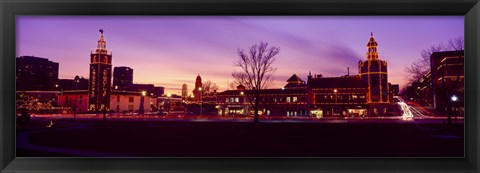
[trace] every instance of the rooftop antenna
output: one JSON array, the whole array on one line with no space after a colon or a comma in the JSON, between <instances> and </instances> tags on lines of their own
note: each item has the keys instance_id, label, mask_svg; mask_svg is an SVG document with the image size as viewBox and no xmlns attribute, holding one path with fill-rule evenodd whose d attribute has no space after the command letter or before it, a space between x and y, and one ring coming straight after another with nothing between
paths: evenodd
<instances>
[{"instance_id":1,"label":"rooftop antenna","mask_svg":"<svg viewBox=\"0 0 480 173\"><path fill-rule=\"evenodd\" d=\"M347 67L347 76L351 76L349 74L349 67Z\"/></svg>"}]
</instances>

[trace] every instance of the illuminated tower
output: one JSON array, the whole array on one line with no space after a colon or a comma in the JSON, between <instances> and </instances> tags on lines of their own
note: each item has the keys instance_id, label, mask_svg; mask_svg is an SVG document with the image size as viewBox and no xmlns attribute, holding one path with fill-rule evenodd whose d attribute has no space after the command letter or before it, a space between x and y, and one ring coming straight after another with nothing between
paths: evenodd
<instances>
[{"instance_id":1,"label":"illuminated tower","mask_svg":"<svg viewBox=\"0 0 480 173\"><path fill-rule=\"evenodd\" d=\"M371 33L371 36L367 45L368 50L366 54L366 61L359 61L359 73L362 80L363 81L368 84L367 103L389 103L390 101L388 95L388 89L387 66L387 62L379 59L377 48L378 45L373 36L373 33Z\"/></svg>"},{"instance_id":2,"label":"illuminated tower","mask_svg":"<svg viewBox=\"0 0 480 173\"><path fill-rule=\"evenodd\" d=\"M96 112L104 110L104 108L109 109L109 106L111 90L112 64L111 66L112 54L106 48L106 42L103 34L103 30L99 30L101 34L98 43L97 47L93 53L92 51L90 57L91 59L89 71L89 111L94 111Z\"/></svg>"},{"instance_id":3,"label":"illuminated tower","mask_svg":"<svg viewBox=\"0 0 480 173\"><path fill-rule=\"evenodd\" d=\"M194 99L194 101L201 101L202 99L203 94L202 96L203 89L202 86L202 80L200 76L198 75L197 74L195 85L195 87L193 91Z\"/></svg>"},{"instance_id":4,"label":"illuminated tower","mask_svg":"<svg viewBox=\"0 0 480 173\"><path fill-rule=\"evenodd\" d=\"M183 84L182 87L182 100L187 100L188 98L188 91L187 84Z\"/></svg>"}]
</instances>

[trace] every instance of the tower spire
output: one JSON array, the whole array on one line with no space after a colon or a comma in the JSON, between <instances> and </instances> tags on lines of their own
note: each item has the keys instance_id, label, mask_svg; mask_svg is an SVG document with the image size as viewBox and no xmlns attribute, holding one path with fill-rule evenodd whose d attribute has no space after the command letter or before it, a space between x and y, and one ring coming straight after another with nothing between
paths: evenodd
<instances>
[{"instance_id":1,"label":"tower spire","mask_svg":"<svg viewBox=\"0 0 480 173\"><path fill-rule=\"evenodd\" d=\"M378 59L378 55L377 48L378 44L373 36L373 32L371 32L371 36L368 43L367 44L367 60L376 60Z\"/></svg>"},{"instance_id":2,"label":"tower spire","mask_svg":"<svg viewBox=\"0 0 480 173\"><path fill-rule=\"evenodd\" d=\"M106 46L106 42L104 36L104 31L105 30L101 29L98 31L102 34L100 34L100 39L98 41L96 52L97 53L107 53Z\"/></svg>"}]
</instances>

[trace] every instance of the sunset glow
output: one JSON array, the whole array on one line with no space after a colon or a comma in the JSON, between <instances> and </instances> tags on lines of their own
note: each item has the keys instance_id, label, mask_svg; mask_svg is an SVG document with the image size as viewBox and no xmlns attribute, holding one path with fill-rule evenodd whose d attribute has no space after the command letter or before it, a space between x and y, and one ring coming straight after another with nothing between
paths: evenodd
<instances>
[{"instance_id":1,"label":"sunset glow","mask_svg":"<svg viewBox=\"0 0 480 173\"><path fill-rule=\"evenodd\" d=\"M237 49L245 49L262 41L281 48L273 67L278 68L275 78L274 88L280 88L286 84L286 80L295 73L305 81L309 72L331 76L346 75L349 66L351 75L358 73L358 60L365 60L366 45L372 31L377 41L380 59L388 61L388 78L390 83L404 85L406 81L404 75L405 67L420 58L421 51L431 45L464 35L464 16L416 16L402 17L398 16L380 17L368 16L358 17L311 16L285 17L287 16L269 17L252 16L246 17L238 16L234 17L192 16L177 17L173 16L98 17L92 16L19 16L17 20L17 56L29 55L46 58L59 64L59 79L73 79L76 75L88 77L91 50L96 48L99 37L98 29L103 29L108 50L113 54L112 61L113 67L126 66L134 69L133 82L165 87L165 93L180 94L183 82L187 84L190 92L193 88L198 73L205 82L209 80L219 85L221 91L226 90L229 83L234 81L231 74L234 70L233 62L238 59Z\"/></svg>"}]
</instances>

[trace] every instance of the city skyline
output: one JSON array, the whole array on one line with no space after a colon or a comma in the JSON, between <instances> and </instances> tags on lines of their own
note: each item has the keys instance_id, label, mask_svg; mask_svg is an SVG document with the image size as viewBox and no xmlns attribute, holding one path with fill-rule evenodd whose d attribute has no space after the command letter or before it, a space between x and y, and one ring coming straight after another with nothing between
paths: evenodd
<instances>
[{"instance_id":1,"label":"city skyline","mask_svg":"<svg viewBox=\"0 0 480 173\"><path fill-rule=\"evenodd\" d=\"M210 80L218 84L221 90L227 90L228 83L232 82L233 62L238 59L237 49L245 49L264 40L271 45L280 47L280 53L274 66L278 68L273 88L281 87L292 74L298 74L304 81L309 72L335 77L347 74L347 67L350 67L350 74L357 74L358 60L365 60L366 44L372 31L379 44L380 59L385 60L389 63L389 82L403 87L406 81L402 74L406 66L420 58L420 52L429 46L463 35L463 16L421 17L328 17L322 16L312 17L167 17L82 17L21 16L17 18L17 56L29 55L47 58L52 61L59 62L59 79L72 78L76 75L88 77L89 54L96 46L99 36L98 29L104 29L108 50L113 52L113 67L126 66L134 69L134 83L150 83L165 87L165 93L180 94L183 82L191 89L197 74L201 75L204 82Z\"/></svg>"}]
</instances>

